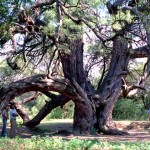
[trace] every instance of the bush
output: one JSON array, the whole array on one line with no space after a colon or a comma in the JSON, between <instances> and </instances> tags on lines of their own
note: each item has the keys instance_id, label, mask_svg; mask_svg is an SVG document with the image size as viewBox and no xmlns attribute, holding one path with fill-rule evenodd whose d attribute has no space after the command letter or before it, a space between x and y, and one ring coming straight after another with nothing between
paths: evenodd
<instances>
[{"instance_id":1,"label":"bush","mask_svg":"<svg viewBox=\"0 0 150 150\"><path fill-rule=\"evenodd\" d=\"M73 118L74 108L74 103L71 101L70 101L61 108L62 107L58 107L51 111L49 115L47 115L45 119L47 120L50 119L60 119L71 118L69 119ZM45 104L45 100L49 100L48 97L44 96L46 95L40 95L42 96L38 96L38 98L36 100L29 102L26 104L25 105L26 108L29 113L30 111L30 114L29 114L31 118L34 117Z\"/></svg>"},{"instance_id":2,"label":"bush","mask_svg":"<svg viewBox=\"0 0 150 150\"><path fill-rule=\"evenodd\" d=\"M116 103L115 107L113 111L113 118L116 120L146 120L147 118L147 112L144 107L143 103L139 100L135 100L127 99L120 98Z\"/></svg>"},{"instance_id":3,"label":"bush","mask_svg":"<svg viewBox=\"0 0 150 150\"><path fill-rule=\"evenodd\" d=\"M52 111L46 118L47 119L66 119L67 118L72 119L73 118L74 108L74 103L71 101L69 102L63 106L63 108L58 107L53 110Z\"/></svg>"}]
</instances>

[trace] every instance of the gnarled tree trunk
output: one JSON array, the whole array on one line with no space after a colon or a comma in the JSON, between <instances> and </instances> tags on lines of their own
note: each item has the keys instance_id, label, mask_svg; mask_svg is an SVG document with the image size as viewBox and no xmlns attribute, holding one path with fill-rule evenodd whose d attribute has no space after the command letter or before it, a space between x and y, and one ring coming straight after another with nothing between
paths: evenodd
<instances>
[{"instance_id":1,"label":"gnarled tree trunk","mask_svg":"<svg viewBox=\"0 0 150 150\"><path fill-rule=\"evenodd\" d=\"M61 55L61 59L63 67L63 71L66 78L68 78L73 85L76 89L76 94L79 96L72 101L75 103L74 116L73 128L74 134L92 133L94 125L94 117L95 113L93 107L92 108L92 103L90 99L90 97L88 97L87 93L92 91L85 91L85 89L92 89L91 86L91 84L88 84L86 80L86 77L83 66L83 43L81 39L76 39L78 40L73 41L70 43L70 47L71 53L66 55Z\"/></svg>"},{"instance_id":2,"label":"gnarled tree trunk","mask_svg":"<svg viewBox=\"0 0 150 150\"><path fill-rule=\"evenodd\" d=\"M101 131L109 134L117 134L120 132L115 132L115 130L111 130L115 128L115 124L112 121L112 113L114 106L115 103L119 97L121 93L122 80L121 78L127 75L127 67L129 59L129 56L127 44L126 40L122 37L119 36L115 38L113 42L113 48L111 61L109 69L107 74L103 81L103 82L98 88L97 92L99 95L100 107L97 108L98 120L98 128L100 133Z\"/></svg>"}]
</instances>

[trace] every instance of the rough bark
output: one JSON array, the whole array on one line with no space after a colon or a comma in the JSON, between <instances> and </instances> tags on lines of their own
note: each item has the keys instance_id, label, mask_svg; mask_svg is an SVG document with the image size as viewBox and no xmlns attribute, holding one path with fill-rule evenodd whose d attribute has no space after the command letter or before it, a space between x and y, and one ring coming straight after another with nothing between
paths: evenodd
<instances>
[{"instance_id":1,"label":"rough bark","mask_svg":"<svg viewBox=\"0 0 150 150\"><path fill-rule=\"evenodd\" d=\"M88 81L87 83L85 72L83 66L83 43L81 39L77 39L77 40L71 42L69 48L70 46L70 54L65 55L61 55L61 57L63 68L63 72L65 73L65 77L67 77L76 89L78 94L77 98L74 101L75 105L74 116L74 121L73 126L74 134L92 133L94 122L94 113L95 113L92 106L92 102L90 101L90 97L88 97L89 93L94 91L95 90L91 91L92 87L90 83Z\"/></svg>"},{"instance_id":2,"label":"rough bark","mask_svg":"<svg viewBox=\"0 0 150 150\"><path fill-rule=\"evenodd\" d=\"M66 79L58 79L50 78L45 75L34 75L36 76L29 77L16 82L14 82L0 89L0 98L1 96L0 103L0 110L3 110L9 102L13 100L14 98L23 94L30 91L56 91L67 97L71 98L69 99L74 99L75 93L74 87L71 86L70 82Z\"/></svg>"},{"instance_id":3,"label":"rough bark","mask_svg":"<svg viewBox=\"0 0 150 150\"><path fill-rule=\"evenodd\" d=\"M76 86L76 90L78 94L77 99L74 100L75 105L74 116L73 128L74 134L91 134L93 130L94 126L95 120L94 121L95 112L92 106L92 103L85 92L79 85L74 82L75 85L73 86Z\"/></svg>"},{"instance_id":4,"label":"rough bark","mask_svg":"<svg viewBox=\"0 0 150 150\"><path fill-rule=\"evenodd\" d=\"M127 44L126 40L118 36L113 42L113 48L111 61L108 73L107 74L102 83L97 90L97 92L99 95L99 99L100 105L97 109L98 119L98 124L99 132L103 132L113 134L119 133L114 130L111 130L115 128L114 122L113 124L112 119L112 113L114 106L115 103L119 97L120 96L122 83L121 77L125 76L123 72L127 72L127 66L129 59Z\"/></svg>"},{"instance_id":5,"label":"rough bark","mask_svg":"<svg viewBox=\"0 0 150 150\"><path fill-rule=\"evenodd\" d=\"M69 78L74 78L80 86L84 89L85 87L86 79L85 72L83 68L83 44L82 39L77 39L71 42L69 47L71 52L69 53L71 54L61 54L61 60L63 67L63 71L66 78L71 79Z\"/></svg>"}]
</instances>

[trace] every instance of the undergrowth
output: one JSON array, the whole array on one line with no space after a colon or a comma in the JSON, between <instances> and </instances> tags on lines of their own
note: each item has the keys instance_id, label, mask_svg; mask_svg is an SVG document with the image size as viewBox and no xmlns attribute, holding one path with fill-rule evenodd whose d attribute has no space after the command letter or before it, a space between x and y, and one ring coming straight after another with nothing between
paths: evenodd
<instances>
[{"instance_id":1,"label":"undergrowth","mask_svg":"<svg viewBox=\"0 0 150 150\"><path fill-rule=\"evenodd\" d=\"M61 138L57 138L44 137L34 136L30 139L22 139L18 137L17 137L13 139L5 138L1 138L0 141L0 150L41 150L134 150L149 150L150 148L150 143L142 142L104 142L97 140L80 140L76 138L74 138L70 140L64 140Z\"/></svg>"}]
</instances>

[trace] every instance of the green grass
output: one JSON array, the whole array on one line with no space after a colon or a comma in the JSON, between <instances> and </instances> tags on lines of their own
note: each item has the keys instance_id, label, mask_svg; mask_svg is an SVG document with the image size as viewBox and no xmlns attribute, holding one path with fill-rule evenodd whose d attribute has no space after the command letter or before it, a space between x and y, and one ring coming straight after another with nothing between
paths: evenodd
<instances>
[{"instance_id":1,"label":"green grass","mask_svg":"<svg viewBox=\"0 0 150 150\"><path fill-rule=\"evenodd\" d=\"M55 138L45 137L41 138L37 136L36 138L36 136L29 139L24 139L18 138L18 137L14 139L4 138L0 138L0 150L41 150L149 150L150 148L150 143L146 142L104 142L96 140L80 140L76 138L74 138L70 140L64 140L61 138Z\"/></svg>"}]
</instances>

